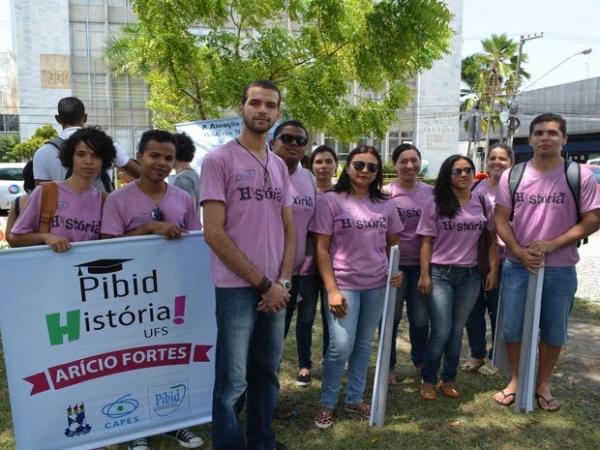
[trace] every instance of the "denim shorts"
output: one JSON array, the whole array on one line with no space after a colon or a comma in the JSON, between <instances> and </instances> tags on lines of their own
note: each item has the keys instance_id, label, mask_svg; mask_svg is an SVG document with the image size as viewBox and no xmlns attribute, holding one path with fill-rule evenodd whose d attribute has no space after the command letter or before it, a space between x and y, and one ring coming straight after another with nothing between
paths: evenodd
<instances>
[{"instance_id":1,"label":"denim shorts","mask_svg":"<svg viewBox=\"0 0 600 450\"><path fill-rule=\"evenodd\" d=\"M574 266L566 267L545 267L544 282L543 286L540 319L540 341L552 346L563 346L567 341L567 329L568 321L574 302L574 298L577 288L577 280L576 271ZM519 263L506 259L502 276L501 297L503 315L502 320L502 337L505 342L512 343L521 341L524 315L529 276L527 269Z\"/></svg>"}]
</instances>

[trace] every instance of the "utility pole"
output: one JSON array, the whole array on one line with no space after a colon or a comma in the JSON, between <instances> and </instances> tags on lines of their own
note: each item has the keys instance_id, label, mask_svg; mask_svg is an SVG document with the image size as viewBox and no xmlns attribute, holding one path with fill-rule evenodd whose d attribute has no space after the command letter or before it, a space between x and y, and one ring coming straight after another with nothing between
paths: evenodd
<instances>
[{"instance_id":1,"label":"utility pole","mask_svg":"<svg viewBox=\"0 0 600 450\"><path fill-rule=\"evenodd\" d=\"M517 114L518 110L517 98L520 85L521 61L522 59L523 47L525 43L530 40L538 39L543 37L543 33L535 34L525 36L521 34L520 38L517 57L516 68L515 86L513 90L509 104L509 118L507 126L507 138L506 140L508 145L512 146L514 133L515 132L519 122L518 120L513 120L513 117Z\"/></svg>"}]
</instances>

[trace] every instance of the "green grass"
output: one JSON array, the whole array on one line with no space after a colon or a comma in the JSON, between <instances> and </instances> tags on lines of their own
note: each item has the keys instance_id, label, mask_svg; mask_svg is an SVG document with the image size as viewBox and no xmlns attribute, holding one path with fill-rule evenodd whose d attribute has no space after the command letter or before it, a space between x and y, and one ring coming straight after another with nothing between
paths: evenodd
<instances>
[{"instance_id":1,"label":"green grass","mask_svg":"<svg viewBox=\"0 0 600 450\"><path fill-rule=\"evenodd\" d=\"M405 321L401 325L402 336L398 340L399 351L398 384L390 388L388 395L386 423L384 428L369 428L367 422L337 410L334 425L329 431L318 430L312 423L312 418L319 406L321 367L320 363L321 331L319 324L315 328L315 367L313 371L313 384L307 388L295 387L295 343L292 330L286 344L284 360L281 367L282 379L281 402L298 408L300 415L292 421L274 421L279 440L291 450L339 449L344 450L384 449L427 449L431 448L456 449L598 449L600 444L600 360L596 349L588 349L591 356L579 356L568 347L557 368L554 380L554 393L563 403L561 410L555 413L548 413L537 410L530 414L514 414L513 409L495 405L491 399L492 394L505 385L506 379L501 376L485 377L480 375L460 374L457 380L462 396L455 401L439 396L435 402L423 402L418 395L418 382L408 358L408 346ZM14 449L4 363L1 358L0 366L0 449ZM600 324L600 307L578 300L573 316L574 320L581 321L598 335ZM151 440L152 450L169 450L175 448L173 442L157 437ZM194 428L206 441L205 448L211 448L207 425ZM369 373L369 381L373 379L375 351ZM126 446L114 446L110 449L124 449ZM370 387L365 398L370 399Z\"/></svg>"}]
</instances>

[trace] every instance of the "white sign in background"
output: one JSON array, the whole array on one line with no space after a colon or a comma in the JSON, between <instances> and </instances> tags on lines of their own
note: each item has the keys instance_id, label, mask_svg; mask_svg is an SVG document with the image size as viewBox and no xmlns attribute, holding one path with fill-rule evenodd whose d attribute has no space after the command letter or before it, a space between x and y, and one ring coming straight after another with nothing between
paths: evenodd
<instances>
[{"instance_id":1,"label":"white sign in background","mask_svg":"<svg viewBox=\"0 0 600 450\"><path fill-rule=\"evenodd\" d=\"M19 449L87 449L112 444L210 421L214 367L213 359L216 334L214 315L214 291L209 278L209 250L201 233L196 232L174 241L152 236L79 243L63 254L54 253L44 246L0 252L0 285L4 288L0 306L0 323L4 348L16 442Z\"/></svg>"}]
</instances>

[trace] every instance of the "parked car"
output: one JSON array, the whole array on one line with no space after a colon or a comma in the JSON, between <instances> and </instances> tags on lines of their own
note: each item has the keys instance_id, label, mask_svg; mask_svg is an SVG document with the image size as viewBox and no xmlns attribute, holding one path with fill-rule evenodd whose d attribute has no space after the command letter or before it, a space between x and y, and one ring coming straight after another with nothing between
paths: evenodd
<instances>
[{"instance_id":1,"label":"parked car","mask_svg":"<svg viewBox=\"0 0 600 450\"><path fill-rule=\"evenodd\" d=\"M6 214L10 208L12 202L16 197L25 193L23 187L23 177L22 173L25 163L0 163L0 213Z\"/></svg>"},{"instance_id":2,"label":"parked car","mask_svg":"<svg viewBox=\"0 0 600 450\"><path fill-rule=\"evenodd\" d=\"M599 166L600 166L600 158L596 158L588 160L586 164L590 165Z\"/></svg>"}]
</instances>

